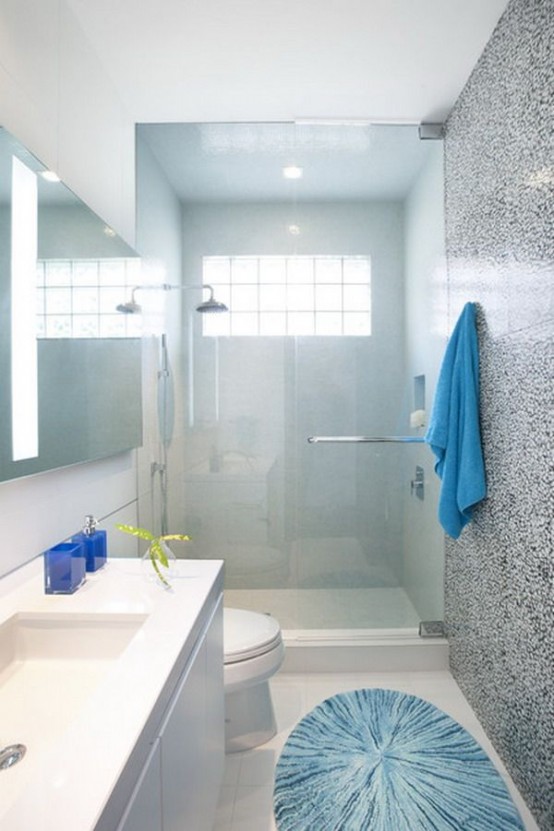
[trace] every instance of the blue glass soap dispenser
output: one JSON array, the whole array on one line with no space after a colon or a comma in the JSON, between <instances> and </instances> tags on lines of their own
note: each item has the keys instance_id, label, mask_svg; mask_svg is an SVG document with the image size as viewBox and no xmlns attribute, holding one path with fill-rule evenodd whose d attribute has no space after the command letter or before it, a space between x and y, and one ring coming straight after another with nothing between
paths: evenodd
<instances>
[{"instance_id":1,"label":"blue glass soap dispenser","mask_svg":"<svg viewBox=\"0 0 554 831\"><path fill-rule=\"evenodd\" d=\"M98 521L91 515L85 515L85 523L82 531L73 537L71 541L83 543L86 559L86 572L94 572L101 568L105 565L107 557L107 532L98 528Z\"/></svg>"}]
</instances>

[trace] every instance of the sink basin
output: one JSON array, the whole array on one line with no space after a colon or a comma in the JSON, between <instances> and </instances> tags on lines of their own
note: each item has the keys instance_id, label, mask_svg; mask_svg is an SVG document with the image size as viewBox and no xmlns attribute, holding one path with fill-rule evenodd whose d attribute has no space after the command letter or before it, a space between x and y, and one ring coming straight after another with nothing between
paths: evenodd
<instances>
[{"instance_id":1,"label":"sink basin","mask_svg":"<svg viewBox=\"0 0 554 831\"><path fill-rule=\"evenodd\" d=\"M40 752L51 745L75 716L82 705L114 665L116 660L130 643L146 619L147 615L76 615L44 613L17 613L0 625L0 746L23 742L28 751L24 759L13 771L31 764ZM1 773L0 786L6 785L10 771Z\"/></svg>"},{"instance_id":2,"label":"sink basin","mask_svg":"<svg viewBox=\"0 0 554 831\"><path fill-rule=\"evenodd\" d=\"M29 613L17 613L0 625L0 689L6 672L29 662L64 661L81 661L85 659L96 661L108 661L116 659L126 647L148 617L144 615L81 615Z\"/></svg>"}]
</instances>

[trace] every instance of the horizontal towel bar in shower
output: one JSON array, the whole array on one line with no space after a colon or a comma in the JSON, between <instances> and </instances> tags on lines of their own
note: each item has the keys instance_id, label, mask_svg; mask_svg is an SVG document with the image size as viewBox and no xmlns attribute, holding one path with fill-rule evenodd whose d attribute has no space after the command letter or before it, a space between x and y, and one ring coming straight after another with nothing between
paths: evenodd
<instances>
[{"instance_id":1,"label":"horizontal towel bar in shower","mask_svg":"<svg viewBox=\"0 0 554 831\"><path fill-rule=\"evenodd\" d=\"M400 436L311 436L306 440L310 443L381 443L385 442L394 443L424 443L424 437Z\"/></svg>"}]
</instances>

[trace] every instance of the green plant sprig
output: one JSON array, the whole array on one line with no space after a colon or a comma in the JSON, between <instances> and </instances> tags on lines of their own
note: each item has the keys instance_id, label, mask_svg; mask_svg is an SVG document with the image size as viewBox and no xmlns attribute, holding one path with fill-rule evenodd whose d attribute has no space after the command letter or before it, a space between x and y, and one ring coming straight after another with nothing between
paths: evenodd
<instances>
[{"instance_id":1,"label":"green plant sprig","mask_svg":"<svg viewBox=\"0 0 554 831\"><path fill-rule=\"evenodd\" d=\"M146 529L124 524L117 524L116 526L119 530L149 542L149 556L153 567L159 579L167 588L171 587L169 582L162 573L160 569L160 565L165 568L169 568L169 563L163 547L161 543L170 540L190 541L189 535L177 534L155 535Z\"/></svg>"}]
</instances>

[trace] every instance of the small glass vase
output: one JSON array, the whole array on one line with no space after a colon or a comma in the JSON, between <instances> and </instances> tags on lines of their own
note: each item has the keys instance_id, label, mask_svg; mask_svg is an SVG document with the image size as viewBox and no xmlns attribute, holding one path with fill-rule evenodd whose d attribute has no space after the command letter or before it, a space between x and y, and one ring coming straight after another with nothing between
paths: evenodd
<instances>
[{"instance_id":1,"label":"small glass vase","mask_svg":"<svg viewBox=\"0 0 554 831\"><path fill-rule=\"evenodd\" d=\"M153 582L166 589L171 589L171 580L176 576L177 570L177 559L172 551L164 541L160 540L156 545L150 546L142 557L142 569L143 573L148 580Z\"/></svg>"}]
</instances>

